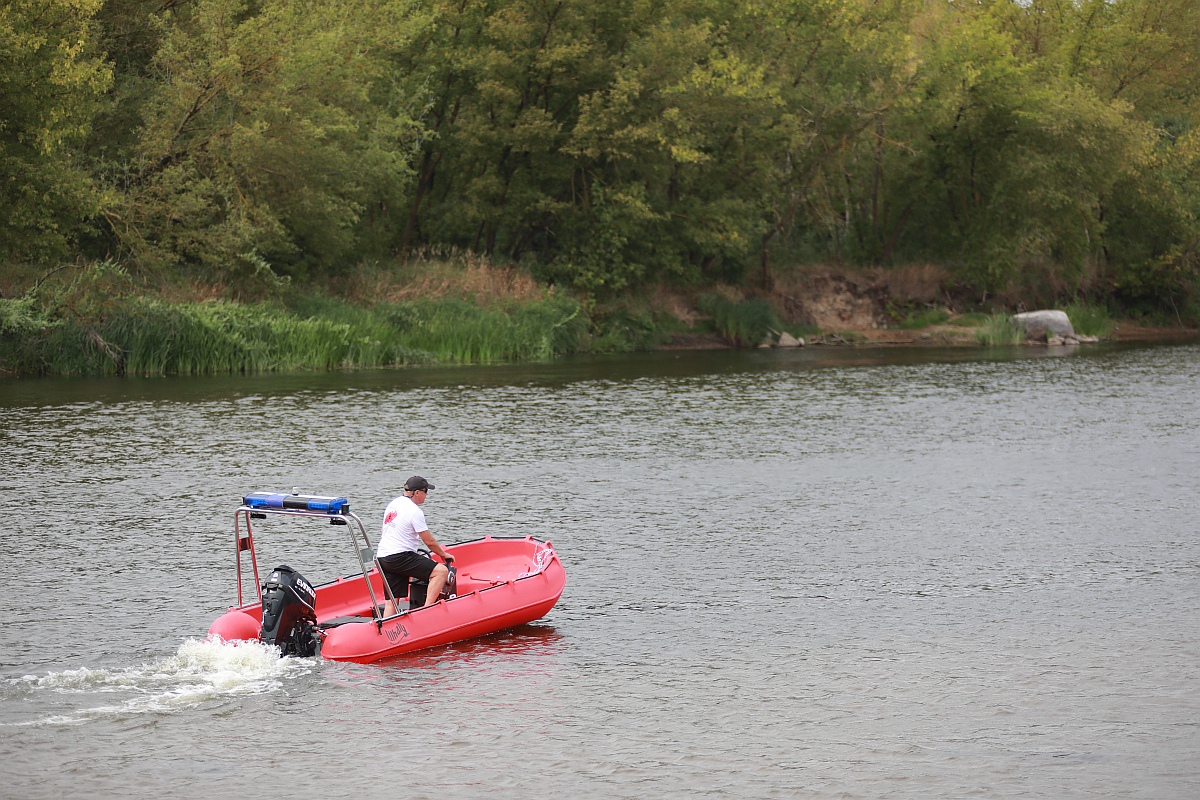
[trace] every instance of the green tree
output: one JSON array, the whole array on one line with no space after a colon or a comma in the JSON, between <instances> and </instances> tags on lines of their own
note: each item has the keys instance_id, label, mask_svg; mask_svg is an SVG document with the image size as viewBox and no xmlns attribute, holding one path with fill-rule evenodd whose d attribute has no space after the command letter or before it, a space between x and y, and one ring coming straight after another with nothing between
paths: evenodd
<instances>
[{"instance_id":1,"label":"green tree","mask_svg":"<svg viewBox=\"0 0 1200 800\"><path fill-rule=\"evenodd\" d=\"M123 190L107 217L120 240L145 263L195 263L231 273L272 264L290 272L330 268L360 247L364 213L403 194L412 150L420 132L408 97L394 90L385 55L398 47L421 22L407 4L387 1L327 2L272 0L252 7L242 0L199 0L160 15L161 38L151 66L155 86L141 108L142 123L127 172L110 177Z\"/></svg>"},{"instance_id":2,"label":"green tree","mask_svg":"<svg viewBox=\"0 0 1200 800\"><path fill-rule=\"evenodd\" d=\"M90 21L101 0L3 0L0 4L0 262L64 257L84 220L102 208L103 200L86 171L83 149L100 97L110 84L110 68L93 53Z\"/></svg>"},{"instance_id":3,"label":"green tree","mask_svg":"<svg viewBox=\"0 0 1200 800\"><path fill-rule=\"evenodd\" d=\"M1131 116L1128 103L1102 97L1084 81L1071 75L1062 58L1067 48L1051 44L1047 26L1036 25L1039 8L1006 3L928 5L912 22L911 71L894 72L891 91L880 96L869 125L858 125L859 136L846 138L823 182L824 202L814 203L816 229L827 231L836 255L869 262L922 259L954 265L964 280L990 292L1052 272L1062 281L1079 283L1104 250L1104 202L1113 186L1146 164L1153 142L1151 126Z\"/></svg>"},{"instance_id":4,"label":"green tree","mask_svg":"<svg viewBox=\"0 0 1200 800\"><path fill-rule=\"evenodd\" d=\"M1127 170L1146 158L1150 129L1126 117L1123 103L1107 103L1062 73L1017 58L1012 38L1003 32L993 16L985 12L963 20L941 35L930 56L920 111L924 140L918 144L909 202L920 205L922 224L914 228L927 254L959 260L965 266L966 276L984 288L1003 288L1018 266L1057 261L1080 268L1101 243L1100 199Z\"/></svg>"},{"instance_id":5,"label":"green tree","mask_svg":"<svg viewBox=\"0 0 1200 800\"><path fill-rule=\"evenodd\" d=\"M1195 181L1195 132L1200 111L1200 4L1192 0L1092 0L1077 3L1067 0L1036 0L1026 6L997 4L998 16L1013 33L1022 56L1043 71L1061 75L1090 90L1097 100L1127 116L1127 126L1151 125L1153 148L1123 155L1123 169L1097 197L1098 219L1103 223L1097 256L1110 290L1126 302L1172 303L1196 283L1195 249L1199 195Z\"/></svg>"},{"instance_id":6,"label":"green tree","mask_svg":"<svg viewBox=\"0 0 1200 800\"><path fill-rule=\"evenodd\" d=\"M749 46L758 49L779 100L779 113L772 126L774 140L766 147L773 160L770 220L762 239L761 262L766 281L769 248L783 237L801 245L800 256L855 260L878 258L890 222L884 165L888 151L904 146L889 129L890 121L914 89L916 60L911 31L917 6L904 0L885 2L810 2L798 0L781 0L761 6L762 14L745 18L741 36Z\"/></svg>"},{"instance_id":7,"label":"green tree","mask_svg":"<svg viewBox=\"0 0 1200 800\"><path fill-rule=\"evenodd\" d=\"M825 160L856 136L869 112L880 105L878 83L894 74L897 49L887 42L887 32L903 31L904 4L784 1L759 4L696 1L587 3L576 0L497 0L436 4L437 23L398 62L430 92L430 128L406 225L405 245L447 241L515 258L535 253L541 275L599 293L621 290L642 280L665 277L681 281L737 279L776 231L791 221Z\"/></svg>"},{"instance_id":8,"label":"green tree","mask_svg":"<svg viewBox=\"0 0 1200 800\"><path fill-rule=\"evenodd\" d=\"M703 9L713 17L700 16L698 7L681 6L691 17L665 16L633 31L615 63L611 81L581 99L580 112L566 150L578 160L578 212L583 224L573 238L573 251L561 255L559 263L569 268L587 263L587 274L596 275L601 254L592 250L592 239L612 240L612 232L637 222L638 235L625 235L625 246L602 253L608 273L619 274L626 264L637 264L644 274L686 281L738 278L755 250L770 199L771 152L763 137L779 114L779 103L760 66L738 54L724 13L733 7ZM637 204L614 216L613 197L639 198Z\"/></svg>"},{"instance_id":9,"label":"green tree","mask_svg":"<svg viewBox=\"0 0 1200 800\"><path fill-rule=\"evenodd\" d=\"M429 136L423 144L413 195L405 217L403 247L426 243L452 243L515 259L531 252L550 252L564 246L558 239L581 203L580 164L564 150L578 117L581 98L609 83L618 51L651 9L632 2L598 4L572 0L442 0L433 3L434 23L396 57L396 73L409 76L410 86L426 90Z\"/></svg>"}]
</instances>

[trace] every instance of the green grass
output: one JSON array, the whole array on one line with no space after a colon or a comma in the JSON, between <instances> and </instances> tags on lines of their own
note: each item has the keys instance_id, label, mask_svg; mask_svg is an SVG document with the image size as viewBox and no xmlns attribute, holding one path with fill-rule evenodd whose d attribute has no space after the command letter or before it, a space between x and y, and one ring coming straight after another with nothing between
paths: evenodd
<instances>
[{"instance_id":1,"label":"green grass","mask_svg":"<svg viewBox=\"0 0 1200 800\"><path fill-rule=\"evenodd\" d=\"M66 375L141 375L247 373L383 366L419 363L482 363L522 360L542 360L579 349L586 327L579 304L568 297L552 296L546 299L487 309L457 299L414 302L365 309L329 299L307 300L303 309L273 304L246 305L225 301L177 304L139 297L112 300L81 312L42 307L34 299L0 300L0 369L15 374Z\"/></svg>"},{"instance_id":2,"label":"green grass","mask_svg":"<svg viewBox=\"0 0 1200 800\"><path fill-rule=\"evenodd\" d=\"M766 300L755 298L739 302L718 294L708 294L699 298L698 306L701 311L711 317L714 329L731 344L736 347L753 347L764 341L772 330L778 330L780 326L775 310Z\"/></svg>"},{"instance_id":3,"label":"green grass","mask_svg":"<svg viewBox=\"0 0 1200 800\"><path fill-rule=\"evenodd\" d=\"M924 309L910 313L897 324L899 328L905 330L915 330L946 323L950 319L950 315L942 309Z\"/></svg>"},{"instance_id":4,"label":"green grass","mask_svg":"<svg viewBox=\"0 0 1200 800\"><path fill-rule=\"evenodd\" d=\"M976 330L976 339L980 344L992 346L999 345L1012 345L1019 344L1024 336L1022 331L1009 314L999 313L990 315Z\"/></svg>"},{"instance_id":5,"label":"green grass","mask_svg":"<svg viewBox=\"0 0 1200 800\"><path fill-rule=\"evenodd\" d=\"M1080 301L1076 301L1065 308L1075 333L1084 335L1105 338L1111 335L1115 326L1106 308L1090 304Z\"/></svg>"},{"instance_id":6,"label":"green grass","mask_svg":"<svg viewBox=\"0 0 1200 800\"><path fill-rule=\"evenodd\" d=\"M950 319L948 324L960 327L979 327L985 324L989 319L989 315L978 312L970 312Z\"/></svg>"}]
</instances>

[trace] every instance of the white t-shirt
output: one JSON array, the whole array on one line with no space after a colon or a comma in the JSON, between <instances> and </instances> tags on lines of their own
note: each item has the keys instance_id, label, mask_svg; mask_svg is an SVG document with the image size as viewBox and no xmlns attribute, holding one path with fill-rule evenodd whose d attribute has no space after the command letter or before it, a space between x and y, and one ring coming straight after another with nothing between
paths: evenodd
<instances>
[{"instance_id":1,"label":"white t-shirt","mask_svg":"<svg viewBox=\"0 0 1200 800\"><path fill-rule=\"evenodd\" d=\"M391 502L386 508L376 555L379 558L403 552L416 552L421 542L419 534L428 530L423 511L411 498L402 495Z\"/></svg>"}]
</instances>

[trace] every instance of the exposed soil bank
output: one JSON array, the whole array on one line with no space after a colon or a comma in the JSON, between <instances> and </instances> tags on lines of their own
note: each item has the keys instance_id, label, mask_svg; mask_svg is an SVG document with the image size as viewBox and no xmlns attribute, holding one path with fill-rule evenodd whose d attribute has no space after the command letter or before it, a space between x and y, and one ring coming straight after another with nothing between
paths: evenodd
<instances>
[{"instance_id":1,"label":"exposed soil bank","mask_svg":"<svg viewBox=\"0 0 1200 800\"><path fill-rule=\"evenodd\" d=\"M889 269L850 270L819 266L795 269L776 278L770 290L759 293L775 307L784 328L802 332L806 345L979 346L978 329L981 317L990 312L1005 314L1015 310L1026 310L1023 303L1010 297L983 304L970 293L952 286L948 272L931 264ZM1134 320L1112 320L1112 330L1101 338L1111 341L1184 341L1200 338L1200 329L1182 324L1157 326ZM689 325L689 330L670 335L660 349L719 349L731 346L725 338L695 325L696 319L672 312ZM734 295L748 295L753 293L731 290ZM673 305L687 305L679 297Z\"/></svg>"},{"instance_id":2,"label":"exposed soil bank","mask_svg":"<svg viewBox=\"0 0 1200 800\"><path fill-rule=\"evenodd\" d=\"M846 330L806 338L804 346L855 346L859 345L880 346L953 346L976 347L980 346L973 329L949 325L939 325L917 330L884 329ZM1117 322L1113 333L1105 341L1175 342L1200 340L1200 330L1190 328L1145 326L1133 321ZM733 349L718 333L674 333L657 350L694 350ZM1047 346L1043 343L1031 343L1027 346Z\"/></svg>"}]
</instances>

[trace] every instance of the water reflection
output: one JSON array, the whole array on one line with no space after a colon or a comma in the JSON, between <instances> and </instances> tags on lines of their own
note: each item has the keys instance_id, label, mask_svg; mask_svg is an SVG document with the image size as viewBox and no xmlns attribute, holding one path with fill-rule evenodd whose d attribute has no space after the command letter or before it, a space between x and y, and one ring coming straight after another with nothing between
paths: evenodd
<instances>
[{"instance_id":1,"label":"water reflection","mask_svg":"<svg viewBox=\"0 0 1200 800\"><path fill-rule=\"evenodd\" d=\"M484 387L519 385L552 386L584 380L617 381L640 378L665 378L893 365L976 363L1075 356L1086 357L1106 355L1151 347L1141 342L1113 343L1072 347L816 347L790 350L650 352L630 354L569 357L541 364L452 367L424 367L289 374L267 374L246 376L0 379L0 406L85 404L81 408L99 409L101 404L146 401L201 402L219 399L245 403L272 396L291 396L297 393L382 392L463 386Z\"/></svg>"},{"instance_id":2,"label":"water reflection","mask_svg":"<svg viewBox=\"0 0 1200 800\"><path fill-rule=\"evenodd\" d=\"M439 669L449 661L457 667L473 668L480 660L490 665L532 661L561 652L563 637L550 623L525 624L506 631L423 651L404 654L379 662L379 666L399 670L426 669Z\"/></svg>"},{"instance_id":3,"label":"water reflection","mask_svg":"<svg viewBox=\"0 0 1200 800\"><path fill-rule=\"evenodd\" d=\"M325 670L326 679L340 686L352 686L409 681L411 671L438 672L449 668L475 671L480 669L505 672L527 671L543 660L562 653L563 635L547 622L538 622L481 637L417 652L403 654L369 664L327 662Z\"/></svg>"}]
</instances>

